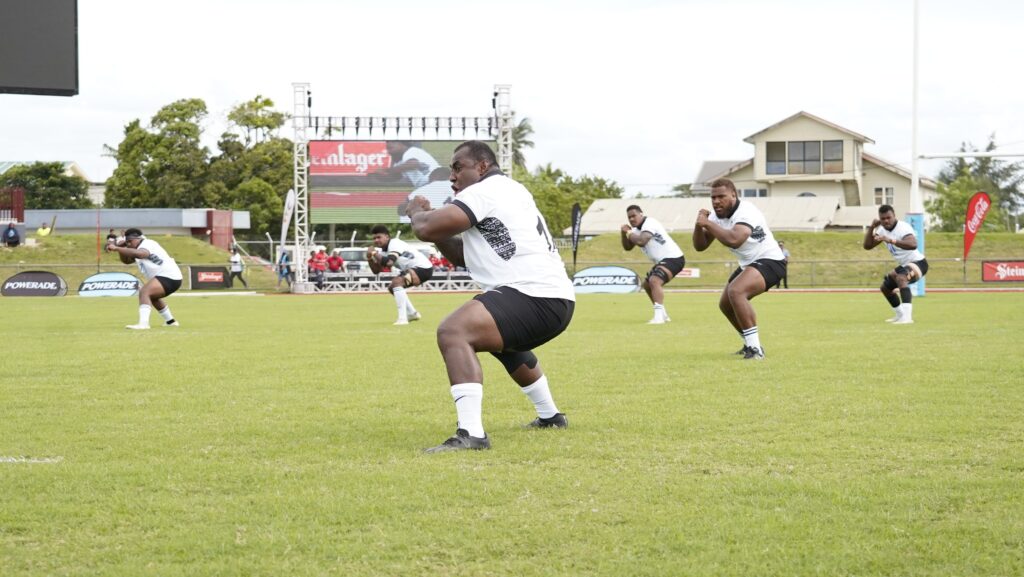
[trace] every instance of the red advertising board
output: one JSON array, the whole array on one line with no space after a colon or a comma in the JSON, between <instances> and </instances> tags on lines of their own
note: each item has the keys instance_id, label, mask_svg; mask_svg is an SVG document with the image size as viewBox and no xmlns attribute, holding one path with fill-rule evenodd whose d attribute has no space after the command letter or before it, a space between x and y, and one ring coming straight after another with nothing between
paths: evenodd
<instances>
[{"instance_id":1,"label":"red advertising board","mask_svg":"<svg viewBox=\"0 0 1024 577\"><path fill-rule=\"evenodd\" d=\"M365 175L391 166L391 157L384 141L310 141L309 146L309 175Z\"/></svg>"},{"instance_id":2,"label":"red advertising board","mask_svg":"<svg viewBox=\"0 0 1024 577\"><path fill-rule=\"evenodd\" d=\"M983 261L982 266L982 280L985 282L1024 282L1024 261Z\"/></svg>"}]
</instances>

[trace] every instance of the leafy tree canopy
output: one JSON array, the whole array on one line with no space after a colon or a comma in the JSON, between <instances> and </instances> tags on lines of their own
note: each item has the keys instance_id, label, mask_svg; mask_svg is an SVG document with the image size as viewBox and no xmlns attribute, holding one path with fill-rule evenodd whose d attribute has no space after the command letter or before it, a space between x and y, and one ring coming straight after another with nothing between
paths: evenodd
<instances>
[{"instance_id":1,"label":"leafy tree canopy","mask_svg":"<svg viewBox=\"0 0 1024 577\"><path fill-rule=\"evenodd\" d=\"M94 205L88 195L88 181L78 176L68 176L61 162L37 162L29 165L15 166L0 176L0 188L22 188L25 192L25 209L71 209L90 208Z\"/></svg>"}]
</instances>

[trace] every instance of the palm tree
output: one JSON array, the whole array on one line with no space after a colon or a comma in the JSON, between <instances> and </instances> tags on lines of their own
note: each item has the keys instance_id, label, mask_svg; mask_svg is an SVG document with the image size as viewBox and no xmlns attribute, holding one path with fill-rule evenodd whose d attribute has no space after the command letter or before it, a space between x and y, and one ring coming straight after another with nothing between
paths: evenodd
<instances>
[{"instance_id":1,"label":"palm tree","mask_svg":"<svg viewBox=\"0 0 1024 577\"><path fill-rule=\"evenodd\" d=\"M533 148L534 143L530 138L534 132L529 118L525 117L512 129L512 155L513 165L525 169L525 157L523 153L523 148ZM513 112L513 118L515 113Z\"/></svg>"}]
</instances>

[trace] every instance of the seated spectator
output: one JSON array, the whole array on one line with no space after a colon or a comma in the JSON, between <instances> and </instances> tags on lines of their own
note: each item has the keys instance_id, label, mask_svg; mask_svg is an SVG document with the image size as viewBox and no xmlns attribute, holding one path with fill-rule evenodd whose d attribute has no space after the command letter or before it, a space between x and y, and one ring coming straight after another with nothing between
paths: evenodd
<instances>
[{"instance_id":1,"label":"seated spectator","mask_svg":"<svg viewBox=\"0 0 1024 577\"><path fill-rule=\"evenodd\" d=\"M316 283L318 288L322 290L324 283L324 275L326 271L328 258L324 249L321 249L310 258L310 267L311 277Z\"/></svg>"},{"instance_id":2,"label":"seated spectator","mask_svg":"<svg viewBox=\"0 0 1024 577\"><path fill-rule=\"evenodd\" d=\"M344 269L345 260L341 257L340 252L334 251L331 255L327 260L327 265L330 272L335 273L342 272Z\"/></svg>"},{"instance_id":3,"label":"seated spectator","mask_svg":"<svg viewBox=\"0 0 1024 577\"><path fill-rule=\"evenodd\" d=\"M9 223L8 227L3 234L3 244L8 247L17 247L20 243L20 236L13 222Z\"/></svg>"},{"instance_id":4,"label":"seated spectator","mask_svg":"<svg viewBox=\"0 0 1024 577\"><path fill-rule=\"evenodd\" d=\"M429 258L434 270L443 270L442 260L435 254L431 254Z\"/></svg>"}]
</instances>

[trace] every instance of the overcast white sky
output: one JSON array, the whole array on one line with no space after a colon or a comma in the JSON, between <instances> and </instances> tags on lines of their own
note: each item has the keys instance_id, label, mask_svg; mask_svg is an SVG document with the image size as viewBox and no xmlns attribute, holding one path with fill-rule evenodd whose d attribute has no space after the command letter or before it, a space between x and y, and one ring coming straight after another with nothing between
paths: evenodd
<instances>
[{"instance_id":1,"label":"overcast white sky","mask_svg":"<svg viewBox=\"0 0 1024 577\"><path fill-rule=\"evenodd\" d=\"M315 115L488 116L494 84L512 84L512 108L533 121L535 148L526 152L530 167L548 162L576 176L591 174L617 181L629 193L662 194L675 184L693 181L703 160L746 159L754 152L742 139L803 109L874 140L867 151L909 168L911 163L912 49L913 0L752 0L492 1L186 0L79 0L79 96L63 97L0 94L0 160L75 160L93 181L103 181L114 171L114 160L102 156L104 144L118 145L124 125L137 117L146 122L162 106L180 98L201 97L211 109L206 141L213 151L229 108L258 94L271 98L281 111L292 111L292 82L311 82ZM1024 152L1024 49L1020 37L1024 24L1024 2L995 0L920 0L920 152L956 151L964 140L983 147L992 132L1004 152ZM933 177L941 162L922 162L922 174Z\"/></svg>"}]
</instances>

